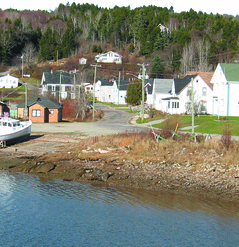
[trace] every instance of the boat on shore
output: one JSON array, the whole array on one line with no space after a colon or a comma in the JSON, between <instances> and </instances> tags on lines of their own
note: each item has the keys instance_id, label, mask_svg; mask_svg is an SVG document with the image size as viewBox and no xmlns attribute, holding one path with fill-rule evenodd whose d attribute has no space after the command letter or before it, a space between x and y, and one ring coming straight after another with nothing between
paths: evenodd
<instances>
[{"instance_id":1,"label":"boat on shore","mask_svg":"<svg viewBox=\"0 0 239 247\"><path fill-rule=\"evenodd\" d=\"M4 146L26 140L30 136L31 132L31 128L32 122L31 120L27 121L22 121L5 116L6 117L0 117L0 142L2 146Z\"/></svg>"}]
</instances>

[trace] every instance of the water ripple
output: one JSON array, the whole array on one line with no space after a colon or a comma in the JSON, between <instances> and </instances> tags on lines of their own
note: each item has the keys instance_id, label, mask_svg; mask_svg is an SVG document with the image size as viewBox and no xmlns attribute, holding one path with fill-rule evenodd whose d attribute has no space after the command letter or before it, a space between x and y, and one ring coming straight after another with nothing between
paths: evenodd
<instances>
[{"instance_id":1,"label":"water ripple","mask_svg":"<svg viewBox=\"0 0 239 247\"><path fill-rule=\"evenodd\" d=\"M104 186L95 186L88 184L82 184L74 182L52 181L41 181L38 177L12 173L0 172L0 246L130 246L237 246L239 227L238 204L223 204L212 201L206 201L199 198L185 197L177 195L134 189L117 188Z\"/></svg>"}]
</instances>

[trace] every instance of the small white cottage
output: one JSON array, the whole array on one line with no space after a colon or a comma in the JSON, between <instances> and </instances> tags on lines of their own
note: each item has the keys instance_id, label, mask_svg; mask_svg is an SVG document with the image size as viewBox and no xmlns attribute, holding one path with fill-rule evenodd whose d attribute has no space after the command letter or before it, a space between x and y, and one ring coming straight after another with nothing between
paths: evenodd
<instances>
[{"instance_id":1,"label":"small white cottage","mask_svg":"<svg viewBox=\"0 0 239 247\"><path fill-rule=\"evenodd\" d=\"M115 52L111 51L107 52L103 54L100 54L95 56L95 60L98 64L100 62L103 63L111 63L122 64L122 56Z\"/></svg>"},{"instance_id":2,"label":"small white cottage","mask_svg":"<svg viewBox=\"0 0 239 247\"><path fill-rule=\"evenodd\" d=\"M1 76L0 77L0 88L15 88L19 85L18 84L19 79L8 74L7 75Z\"/></svg>"}]
</instances>

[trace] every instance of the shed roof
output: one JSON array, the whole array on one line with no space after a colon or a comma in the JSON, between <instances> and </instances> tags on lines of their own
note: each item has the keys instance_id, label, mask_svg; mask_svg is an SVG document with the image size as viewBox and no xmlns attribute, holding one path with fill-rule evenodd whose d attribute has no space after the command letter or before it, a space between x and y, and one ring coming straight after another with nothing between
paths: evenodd
<instances>
[{"instance_id":1,"label":"shed roof","mask_svg":"<svg viewBox=\"0 0 239 247\"><path fill-rule=\"evenodd\" d=\"M27 107L29 107L37 103L45 108L54 109L58 109L62 108L62 105L61 104L51 100L45 97L35 97L31 98L31 99L27 101ZM25 102L22 103L18 105L17 104L17 108L24 108L25 106Z\"/></svg>"}]
</instances>

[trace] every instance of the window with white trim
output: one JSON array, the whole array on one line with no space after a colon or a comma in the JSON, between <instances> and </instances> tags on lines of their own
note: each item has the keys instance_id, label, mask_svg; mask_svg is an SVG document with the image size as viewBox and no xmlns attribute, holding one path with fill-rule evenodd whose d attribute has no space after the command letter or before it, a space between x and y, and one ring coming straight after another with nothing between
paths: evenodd
<instances>
[{"instance_id":1,"label":"window with white trim","mask_svg":"<svg viewBox=\"0 0 239 247\"><path fill-rule=\"evenodd\" d=\"M32 116L35 117L40 117L41 115L41 110L34 110L33 108L32 112Z\"/></svg>"}]
</instances>

